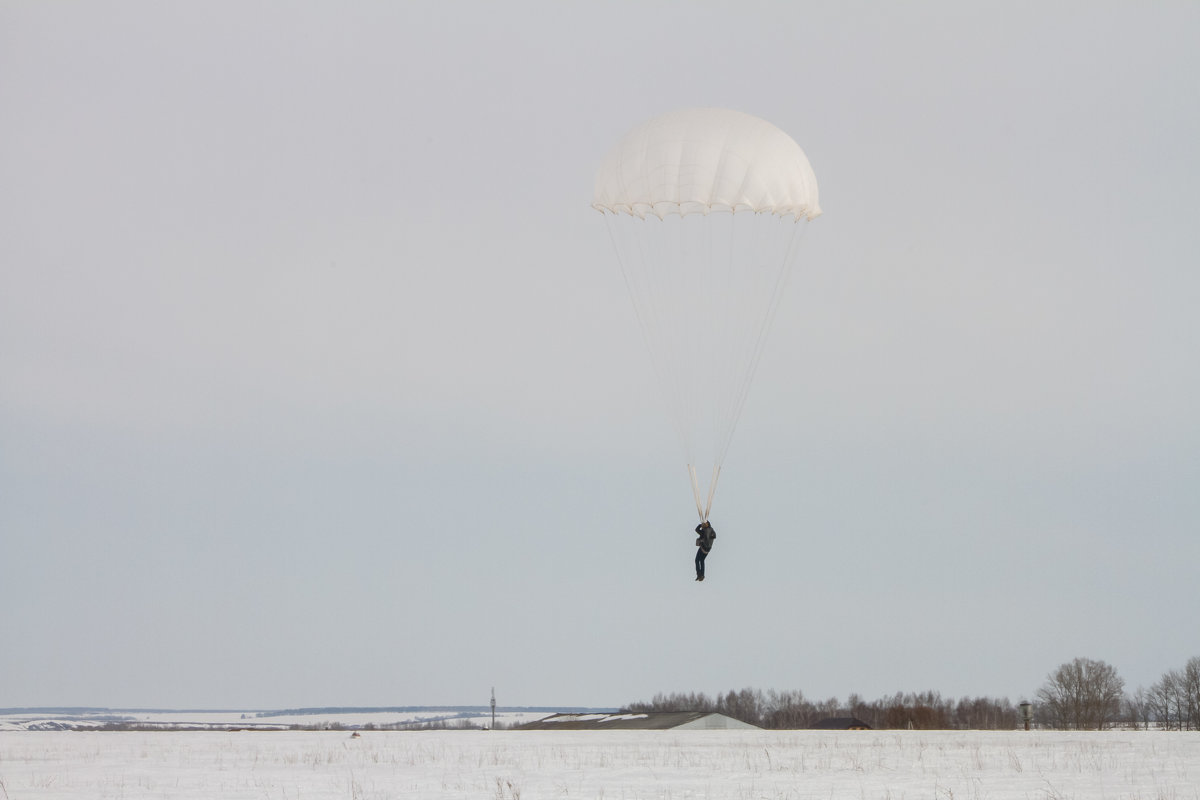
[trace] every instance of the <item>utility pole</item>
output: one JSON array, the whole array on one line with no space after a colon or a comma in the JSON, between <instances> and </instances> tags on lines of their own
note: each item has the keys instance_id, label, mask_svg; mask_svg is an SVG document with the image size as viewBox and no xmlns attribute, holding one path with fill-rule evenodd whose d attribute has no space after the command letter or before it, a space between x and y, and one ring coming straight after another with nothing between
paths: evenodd
<instances>
[{"instance_id":1,"label":"utility pole","mask_svg":"<svg viewBox=\"0 0 1200 800\"><path fill-rule=\"evenodd\" d=\"M494 730L495 728L495 715L496 703L494 685L491 690L491 729Z\"/></svg>"}]
</instances>

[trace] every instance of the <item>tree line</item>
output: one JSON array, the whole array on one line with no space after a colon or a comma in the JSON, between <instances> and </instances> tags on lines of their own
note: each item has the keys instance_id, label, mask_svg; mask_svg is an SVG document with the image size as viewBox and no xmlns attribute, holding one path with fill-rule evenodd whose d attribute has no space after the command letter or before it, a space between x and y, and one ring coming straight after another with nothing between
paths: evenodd
<instances>
[{"instance_id":1,"label":"tree line","mask_svg":"<svg viewBox=\"0 0 1200 800\"><path fill-rule=\"evenodd\" d=\"M1167 729L1184 730L1200 730L1200 657L1192 657L1181 670L1170 670L1148 689L1139 688L1126 699L1129 716L1148 728L1152 723Z\"/></svg>"},{"instance_id":2,"label":"tree line","mask_svg":"<svg viewBox=\"0 0 1200 800\"><path fill-rule=\"evenodd\" d=\"M745 688L710 697L703 692L656 694L651 700L632 703L620 710L625 714L653 711L693 711L716 712L766 729L804 729L828 717L854 717L877 729L1009 729L1017 727L1020 711L1008 699L983 697L952 700L935 691L900 693L870 701L852 693L844 704L835 697L822 700L810 700L799 690L782 691Z\"/></svg>"},{"instance_id":3,"label":"tree line","mask_svg":"<svg viewBox=\"0 0 1200 800\"><path fill-rule=\"evenodd\" d=\"M820 700L807 699L800 690L781 691L746 688L710 696L702 692L657 693L648 701L637 701L621 708L622 713L661 711L713 711L766 729L803 729L829 717L854 717L877 729L1007 730L1023 726L1022 709L1007 698L979 697L948 698L935 691L896 694L869 701L854 693L843 703L836 697ZM1032 723L1039 727L1068 730L1098 730L1120 725L1137 728L1200 730L1200 657L1191 658L1182 669L1169 671L1153 686L1127 694L1117 670L1105 662L1079 657L1053 670L1031 700Z\"/></svg>"}]
</instances>

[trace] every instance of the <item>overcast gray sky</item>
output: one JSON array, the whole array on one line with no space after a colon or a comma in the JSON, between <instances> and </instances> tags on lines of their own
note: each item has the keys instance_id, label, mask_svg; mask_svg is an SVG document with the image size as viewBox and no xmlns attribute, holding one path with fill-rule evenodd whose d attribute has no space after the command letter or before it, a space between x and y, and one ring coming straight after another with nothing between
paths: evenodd
<instances>
[{"instance_id":1,"label":"overcast gray sky","mask_svg":"<svg viewBox=\"0 0 1200 800\"><path fill-rule=\"evenodd\" d=\"M0 3L0 704L211 708L484 703L493 684L500 704L614 706L670 691L800 689L813 698L931 689L950 695L1030 696L1054 667L1077 656L1108 660L1134 689L1200 653L1195 564L1200 563L1200 224L1200 4L1088 2L1024 3ZM601 216L589 207L595 168L624 132L657 113L689 106L732 107L770 120L802 144L820 183L824 215L811 224L724 470L712 517L720 533L703 585L693 581L692 494Z\"/></svg>"}]
</instances>

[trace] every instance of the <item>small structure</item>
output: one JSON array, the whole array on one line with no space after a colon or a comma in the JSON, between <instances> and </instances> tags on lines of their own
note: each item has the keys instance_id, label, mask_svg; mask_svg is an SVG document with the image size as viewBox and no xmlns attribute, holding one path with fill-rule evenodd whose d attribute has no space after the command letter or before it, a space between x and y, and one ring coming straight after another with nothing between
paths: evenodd
<instances>
[{"instance_id":1,"label":"small structure","mask_svg":"<svg viewBox=\"0 0 1200 800\"><path fill-rule=\"evenodd\" d=\"M690 712L648 712L608 714L602 713L561 713L519 726L519 730L709 730L758 729L758 727L719 713L694 711Z\"/></svg>"},{"instance_id":2,"label":"small structure","mask_svg":"<svg viewBox=\"0 0 1200 800\"><path fill-rule=\"evenodd\" d=\"M818 721L809 726L809 730L872 730L872 727L865 722L855 717L830 717Z\"/></svg>"},{"instance_id":3,"label":"small structure","mask_svg":"<svg viewBox=\"0 0 1200 800\"><path fill-rule=\"evenodd\" d=\"M1019 704L1020 711L1025 731L1031 730L1031 725L1033 718L1032 704L1026 701Z\"/></svg>"}]
</instances>

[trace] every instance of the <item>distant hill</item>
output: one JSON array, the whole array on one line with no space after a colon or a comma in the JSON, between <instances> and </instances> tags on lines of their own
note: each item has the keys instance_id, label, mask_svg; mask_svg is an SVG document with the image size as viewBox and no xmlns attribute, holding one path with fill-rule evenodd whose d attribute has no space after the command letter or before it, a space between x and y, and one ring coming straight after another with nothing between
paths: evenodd
<instances>
[{"instance_id":1,"label":"distant hill","mask_svg":"<svg viewBox=\"0 0 1200 800\"><path fill-rule=\"evenodd\" d=\"M131 709L96 707L41 707L0 709L0 730L243 730L247 729L264 730L304 729L323 730L415 730L437 728L478 729L492 727L493 718L491 706L467 706L318 707L274 710L252 709ZM613 708L496 706L494 719L496 728L508 728L560 713L613 713Z\"/></svg>"},{"instance_id":2,"label":"distant hill","mask_svg":"<svg viewBox=\"0 0 1200 800\"><path fill-rule=\"evenodd\" d=\"M385 707L326 707L304 708L257 712L257 716L285 716L376 713L411 713L450 712L462 714L478 714L491 712L491 705L477 705L475 706L407 706ZM552 713L571 713L579 710L574 707L542 707L496 706L496 713L529 712L552 714Z\"/></svg>"}]
</instances>

